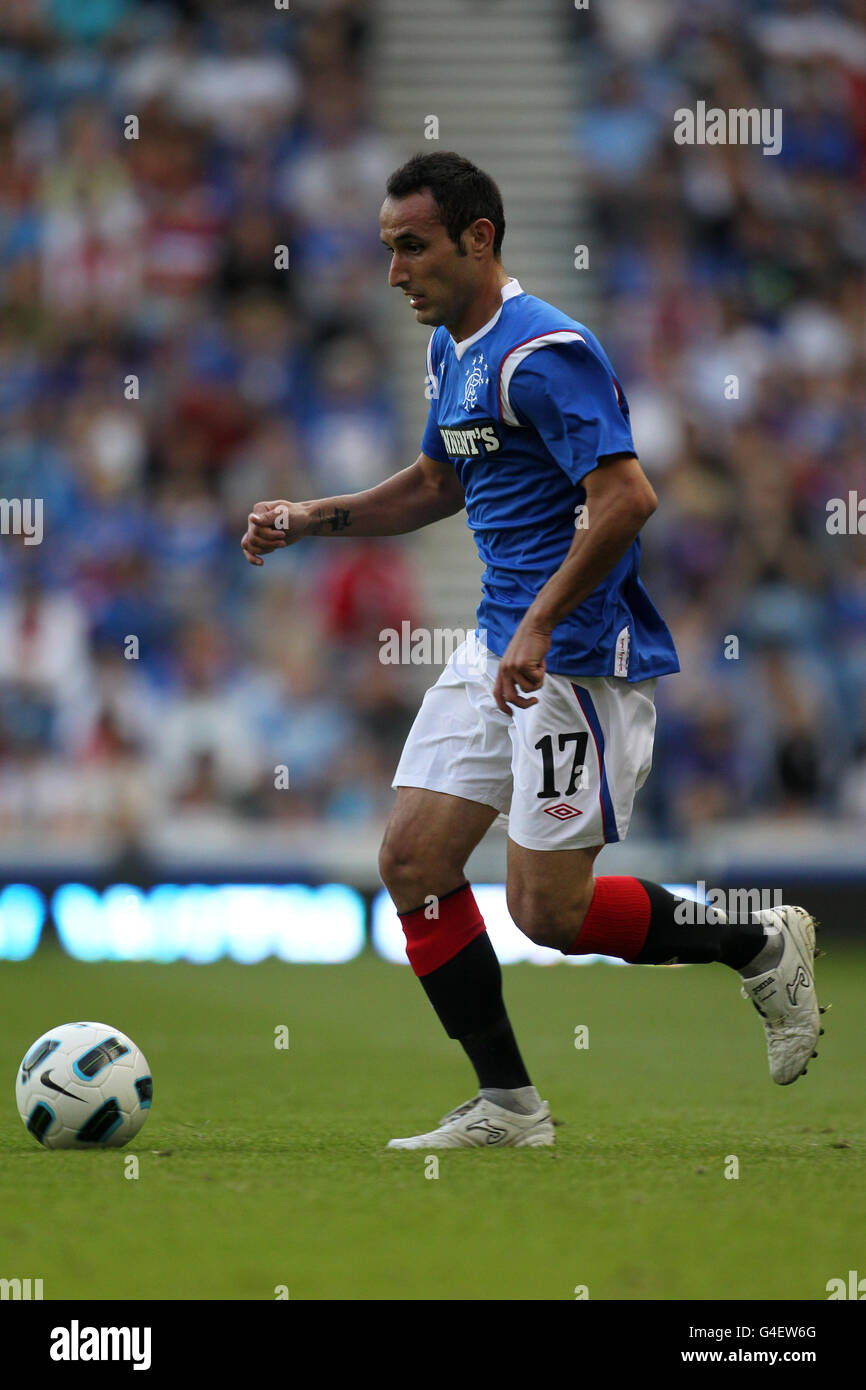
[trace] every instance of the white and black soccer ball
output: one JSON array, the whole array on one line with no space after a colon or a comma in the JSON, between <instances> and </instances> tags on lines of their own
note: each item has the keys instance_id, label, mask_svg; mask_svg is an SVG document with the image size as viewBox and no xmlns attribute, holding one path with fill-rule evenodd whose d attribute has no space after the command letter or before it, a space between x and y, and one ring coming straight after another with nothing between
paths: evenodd
<instances>
[{"instance_id":1,"label":"white and black soccer ball","mask_svg":"<svg viewBox=\"0 0 866 1390\"><path fill-rule=\"evenodd\" d=\"M27 1129L42 1146L56 1148L122 1147L140 1130L148 1114L153 1092L152 1078L146 1059L132 1040L115 1028L95 1022L66 1023L43 1034L30 1048L19 1066L16 1081L16 1096L19 1113Z\"/></svg>"}]
</instances>

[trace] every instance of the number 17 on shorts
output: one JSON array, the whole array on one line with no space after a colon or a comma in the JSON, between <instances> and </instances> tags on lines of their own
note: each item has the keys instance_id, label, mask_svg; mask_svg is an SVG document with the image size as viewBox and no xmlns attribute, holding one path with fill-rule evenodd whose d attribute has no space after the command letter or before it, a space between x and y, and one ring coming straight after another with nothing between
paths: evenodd
<instances>
[{"instance_id":1,"label":"number 17 on shorts","mask_svg":"<svg viewBox=\"0 0 866 1390\"><path fill-rule=\"evenodd\" d=\"M588 847L625 838L636 793L650 773L655 725L654 679L630 684L622 678L596 677L571 678L547 674L537 704L515 712L511 731L513 791L509 815L509 836L527 849L566 849Z\"/></svg>"}]
</instances>

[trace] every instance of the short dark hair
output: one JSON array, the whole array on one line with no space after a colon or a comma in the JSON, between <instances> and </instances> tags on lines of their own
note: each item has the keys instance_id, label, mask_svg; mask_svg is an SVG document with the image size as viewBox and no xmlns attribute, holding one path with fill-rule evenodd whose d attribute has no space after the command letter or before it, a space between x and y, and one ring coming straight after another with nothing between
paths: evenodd
<instances>
[{"instance_id":1,"label":"short dark hair","mask_svg":"<svg viewBox=\"0 0 866 1390\"><path fill-rule=\"evenodd\" d=\"M505 229L505 219L501 194L493 179L466 159L455 152L436 152L415 155L389 177L386 187L387 196L398 199L429 188L450 239L459 245L461 235L475 220L486 217L494 226L493 255L499 260Z\"/></svg>"}]
</instances>

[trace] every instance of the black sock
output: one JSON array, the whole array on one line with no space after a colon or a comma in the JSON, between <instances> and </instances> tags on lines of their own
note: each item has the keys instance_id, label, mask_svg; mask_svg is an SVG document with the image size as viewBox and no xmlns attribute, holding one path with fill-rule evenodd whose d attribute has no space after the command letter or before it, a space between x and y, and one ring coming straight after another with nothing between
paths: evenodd
<instances>
[{"instance_id":1,"label":"black sock","mask_svg":"<svg viewBox=\"0 0 866 1390\"><path fill-rule=\"evenodd\" d=\"M503 1002L501 969L488 935L485 931L476 937L453 958L435 970L421 977L420 981L448 1036L460 1041L477 1074L480 1088L516 1089L531 1084L519 1051Z\"/></svg>"},{"instance_id":2,"label":"black sock","mask_svg":"<svg viewBox=\"0 0 866 1390\"><path fill-rule=\"evenodd\" d=\"M641 883L650 898L651 912L649 929L643 946L633 964L659 964L667 962L694 963L720 962L738 970L756 956L766 942L766 929L751 916L745 922L678 921L674 912L684 900L676 897L659 885L640 879ZM715 915L711 907L706 907L706 917L711 920Z\"/></svg>"},{"instance_id":3,"label":"black sock","mask_svg":"<svg viewBox=\"0 0 866 1390\"><path fill-rule=\"evenodd\" d=\"M462 1037L460 1041L476 1072L480 1089L491 1088L506 1090L515 1090L532 1084L524 1064L508 1018L504 1010L500 1021L484 1030Z\"/></svg>"}]
</instances>

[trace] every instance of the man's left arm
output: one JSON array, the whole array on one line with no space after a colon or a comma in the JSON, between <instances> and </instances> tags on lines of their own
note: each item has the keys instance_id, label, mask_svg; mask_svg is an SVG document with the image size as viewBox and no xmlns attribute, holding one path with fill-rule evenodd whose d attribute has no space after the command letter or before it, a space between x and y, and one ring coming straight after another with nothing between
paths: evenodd
<instances>
[{"instance_id":1,"label":"man's left arm","mask_svg":"<svg viewBox=\"0 0 866 1390\"><path fill-rule=\"evenodd\" d=\"M539 689L545 673L545 661L554 628L596 588L624 556L657 505L657 497L636 456L611 455L599 460L597 466L583 478L589 525L577 530L565 560L542 588L526 612L500 662L493 694L500 709L509 714L509 704L525 709L538 700L521 696L516 687L528 692Z\"/></svg>"},{"instance_id":2,"label":"man's left arm","mask_svg":"<svg viewBox=\"0 0 866 1390\"><path fill-rule=\"evenodd\" d=\"M505 388L507 407L521 423L537 432L552 458L573 483L583 488L586 498L588 525L577 527L568 554L528 608L500 662L494 693L499 708L510 714L509 703L524 709L538 701L519 695L516 686L529 693L541 687L553 629L595 589L622 558L657 505L656 496L638 461L631 434L628 403L606 360L577 333L573 342L547 345L525 357Z\"/></svg>"}]
</instances>

